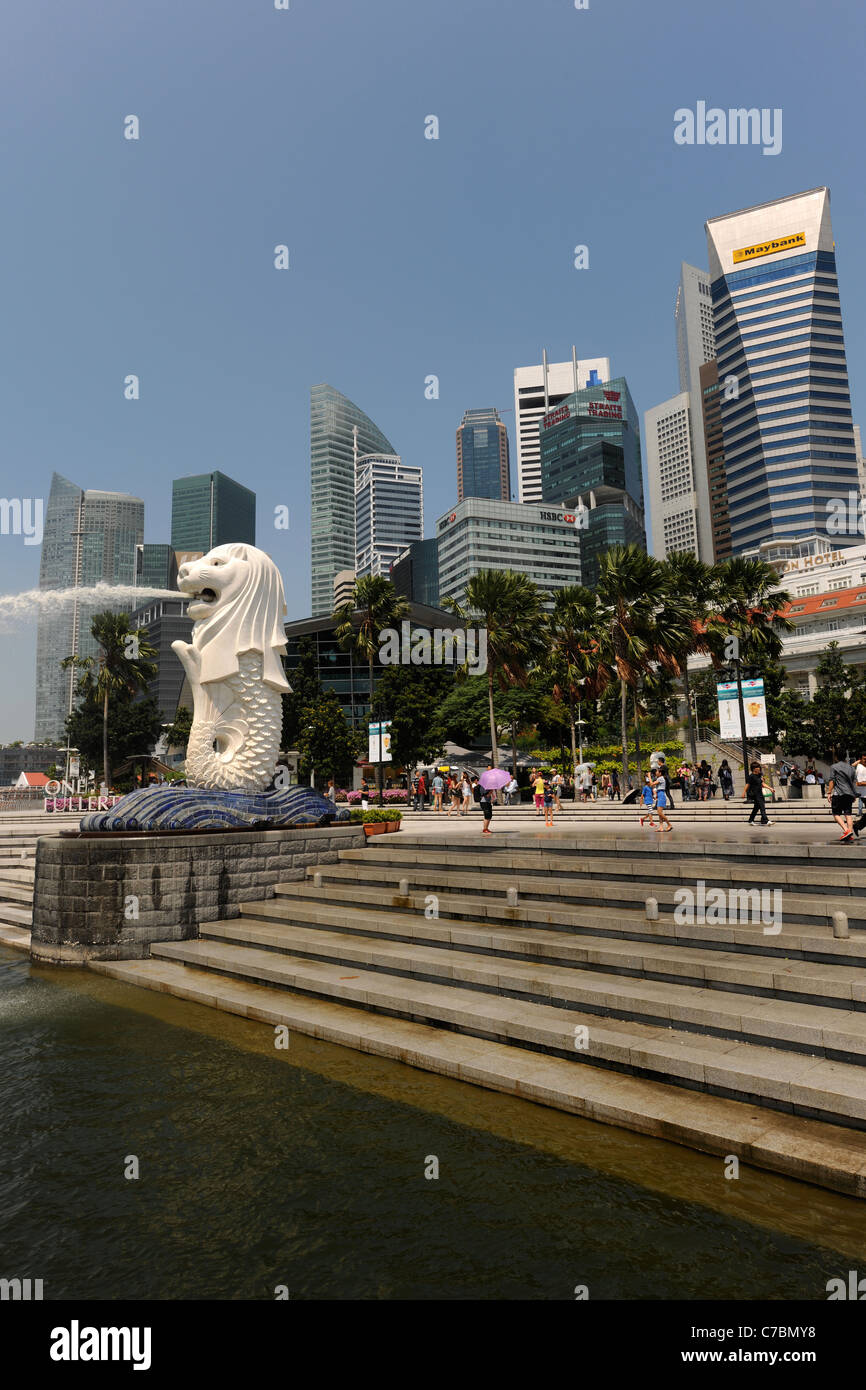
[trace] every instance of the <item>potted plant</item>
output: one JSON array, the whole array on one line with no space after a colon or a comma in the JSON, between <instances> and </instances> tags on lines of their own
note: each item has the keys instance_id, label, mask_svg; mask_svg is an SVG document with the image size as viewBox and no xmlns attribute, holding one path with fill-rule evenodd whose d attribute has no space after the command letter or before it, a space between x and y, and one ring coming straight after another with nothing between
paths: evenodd
<instances>
[{"instance_id":1,"label":"potted plant","mask_svg":"<svg viewBox=\"0 0 866 1390\"><path fill-rule=\"evenodd\" d=\"M361 813L366 837L400 829L401 812L383 808L371 808Z\"/></svg>"}]
</instances>

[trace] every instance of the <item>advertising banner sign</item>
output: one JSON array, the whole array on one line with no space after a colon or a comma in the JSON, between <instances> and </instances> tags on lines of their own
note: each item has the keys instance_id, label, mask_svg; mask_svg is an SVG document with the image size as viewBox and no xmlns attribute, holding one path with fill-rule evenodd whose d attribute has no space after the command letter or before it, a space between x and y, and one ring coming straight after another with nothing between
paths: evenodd
<instances>
[{"instance_id":1,"label":"advertising banner sign","mask_svg":"<svg viewBox=\"0 0 866 1390\"><path fill-rule=\"evenodd\" d=\"M766 706L763 678L741 681L745 716L745 737L766 737L768 733ZM736 682L718 682L717 693L720 728L720 736L722 740L742 738Z\"/></svg>"},{"instance_id":2,"label":"advertising banner sign","mask_svg":"<svg viewBox=\"0 0 866 1390\"><path fill-rule=\"evenodd\" d=\"M390 732L391 720L379 722L373 722L369 723L368 740L368 759L370 763L391 762L391 739Z\"/></svg>"}]
</instances>

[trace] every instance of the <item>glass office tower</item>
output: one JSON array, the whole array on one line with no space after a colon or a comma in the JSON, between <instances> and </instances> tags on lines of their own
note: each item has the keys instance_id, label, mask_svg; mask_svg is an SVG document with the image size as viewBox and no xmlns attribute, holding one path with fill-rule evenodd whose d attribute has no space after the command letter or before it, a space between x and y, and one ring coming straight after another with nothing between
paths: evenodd
<instances>
[{"instance_id":1,"label":"glass office tower","mask_svg":"<svg viewBox=\"0 0 866 1390\"><path fill-rule=\"evenodd\" d=\"M507 429L495 408L466 411L456 435L458 499L462 501L464 497L484 497L510 501L510 467Z\"/></svg>"},{"instance_id":2,"label":"glass office tower","mask_svg":"<svg viewBox=\"0 0 866 1390\"><path fill-rule=\"evenodd\" d=\"M240 542L255 545L256 529L256 494L220 472L215 472L175 479L172 486L171 548L176 551L205 553L216 546L233 542Z\"/></svg>"},{"instance_id":3,"label":"glass office tower","mask_svg":"<svg viewBox=\"0 0 866 1390\"><path fill-rule=\"evenodd\" d=\"M625 378L621 377L571 394L543 418L539 429L542 492L545 503L558 503L574 513L587 509L579 532L583 583L592 588L597 579L600 556L613 544L633 544L646 548L639 422Z\"/></svg>"},{"instance_id":4,"label":"glass office tower","mask_svg":"<svg viewBox=\"0 0 866 1390\"><path fill-rule=\"evenodd\" d=\"M834 500L860 493L828 189L824 187L709 220L707 226L732 553L751 551L768 542L794 542L817 534L826 537ZM834 535L834 544L856 544L863 536L853 527L850 534Z\"/></svg>"},{"instance_id":5,"label":"glass office tower","mask_svg":"<svg viewBox=\"0 0 866 1390\"><path fill-rule=\"evenodd\" d=\"M176 589L178 565L176 553L170 545L149 543L136 546L136 567L135 582L137 586L155 593L162 589Z\"/></svg>"},{"instance_id":6,"label":"glass office tower","mask_svg":"<svg viewBox=\"0 0 866 1390\"><path fill-rule=\"evenodd\" d=\"M132 586L135 580L136 549L143 541L144 501L124 494L82 489L55 472L46 510L40 568L39 588L45 590L86 589L98 583ZM82 672L61 669L61 661L69 655L97 656L97 646L90 633L91 618L99 611L129 612L129 599L114 603L81 594L40 613L37 630L35 739L40 740L59 739L63 734L65 720L75 703L75 686Z\"/></svg>"},{"instance_id":7,"label":"glass office tower","mask_svg":"<svg viewBox=\"0 0 866 1390\"><path fill-rule=\"evenodd\" d=\"M438 542L435 536L414 542L404 550L391 568L390 579L396 591L410 601L432 607L437 607L439 602Z\"/></svg>"},{"instance_id":8,"label":"glass office tower","mask_svg":"<svg viewBox=\"0 0 866 1390\"><path fill-rule=\"evenodd\" d=\"M311 389L311 552L312 614L316 616L332 613L334 600L333 580L341 570L355 570L355 457L366 454L396 455L396 451L380 430L354 403L327 384L318 384ZM357 426L357 442L353 435Z\"/></svg>"}]
</instances>

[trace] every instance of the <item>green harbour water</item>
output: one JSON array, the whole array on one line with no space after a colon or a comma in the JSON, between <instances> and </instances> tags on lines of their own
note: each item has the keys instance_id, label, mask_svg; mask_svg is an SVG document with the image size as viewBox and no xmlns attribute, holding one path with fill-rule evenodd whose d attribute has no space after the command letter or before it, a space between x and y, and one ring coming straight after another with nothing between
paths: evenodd
<instances>
[{"instance_id":1,"label":"green harbour water","mask_svg":"<svg viewBox=\"0 0 866 1390\"><path fill-rule=\"evenodd\" d=\"M826 1281L866 1265L864 1204L752 1170L726 1182L721 1161L295 1035L287 1052L276 1052L272 1030L195 1005L119 985L91 972L34 970L25 956L0 947L0 1194L0 1276L43 1279L45 1299L271 1300L280 1285L296 1300L571 1300L584 1284L591 1299L826 1299ZM139 1178L124 1178L130 1155L138 1159ZM424 1177L436 1157L439 1179Z\"/></svg>"}]
</instances>

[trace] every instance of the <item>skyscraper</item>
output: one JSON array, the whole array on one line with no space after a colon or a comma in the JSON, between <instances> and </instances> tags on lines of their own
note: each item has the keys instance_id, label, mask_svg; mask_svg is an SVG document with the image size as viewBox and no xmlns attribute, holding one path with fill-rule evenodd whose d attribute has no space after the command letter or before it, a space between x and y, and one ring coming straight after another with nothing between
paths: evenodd
<instances>
[{"instance_id":1,"label":"skyscraper","mask_svg":"<svg viewBox=\"0 0 866 1390\"><path fill-rule=\"evenodd\" d=\"M573 346L571 362L549 363L545 349L540 364L514 369L514 401L518 480L518 498L520 502L540 501L542 497L540 470L539 425L541 419L570 394L580 389L607 381L610 376L610 360L605 357L578 360Z\"/></svg>"},{"instance_id":2,"label":"skyscraper","mask_svg":"<svg viewBox=\"0 0 866 1390\"><path fill-rule=\"evenodd\" d=\"M398 456L374 454L358 458L356 467L355 504L356 547L355 570L359 578L368 575L388 576L391 566L408 545L423 537L423 493L422 470L419 466L405 465Z\"/></svg>"},{"instance_id":3,"label":"skyscraper","mask_svg":"<svg viewBox=\"0 0 866 1390\"><path fill-rule=\"evenodd\" d=\"M44 590L86 589L98 583L132 586L135 580L136 548L143 540L144 502L129 495L82 489L57 473L53 475L45 518L39 585ZM94 613L107 610L127 612L130 606L128 598L112 603L83 594L39 614L37 630L35 739L47 740L61 737L65 720L74 706L75 686L81 673L72 668L61 671L60 662L69 655L96 656L97 647L89 632Z\"/></svg>"},{"instance_id":4,"label":"skyscraper","mask_svg":"<svg viewBox=\"0 0 866 1390\"><path fill-rule=\"evenodd\" d=\"M582 523L579 529L582 582L591 588L596 582L601 555L613 545L633 544L646 549L639 422L626 380L622 377L611 380L604 386L593 386L572 393L542 419L540 432L541 484L545 503L558 503L570 512L581 513Z\"/></svg>"},{"instance_id":5,"label":"skyscraper","mask_svg":"<svg viewBox=\"0 0 866 1390\"><path fill-rule=\"evenodd\" d=\"M171 547L176 551L206 552L216 546L233 542L240 542L255 545L255 523L256 501L255 493L220 472L193 475L174 480L172 487L172 510Z\"/></svg>"},{"instance_id":6,"label":"skyscraper","mask_svg":"<svg viewBox=\"0 0 866 1390\"><path fill-rule=\"evenodd\" d=\"M369 454L395 455L396 451L379 429L354 403L327 384L318 384L311 389L311 548L312 614L316 616L331 613L333 606L333 582L339 570L355 569L355 456ZM357 426L357 442L352 433Z\"/></svg>"},{"instance_id":7,"label":"skyscraper","mask_svg":"<svg viewBox=\"0 0 866 1390\"><path fill-rule=\"evenodd\" d=\"M712 529L710 519L710 500L699 373L701 366L715 358L712 299L708 273L683 261L674 310L680 393L687 392L689 396L689 414L691 465L688 475L685 471L680 472L681 494L675 498L668 485L667 515L682 517L687 508L693 511L694 543L687 548L709 564L713 558ZM647 460L651 491L653 487L653 459L650 451Z\"/></svg>"},{"instance_id":8,"label":"skyscraper","mask_svg":"<svg viewBox=\"0 0 866 1390\"><path fill-rule=\"evenodd\" d=\"M495 408L466 411L456 433L458 500L471 496L510 500L510 477L509 448L507 430Z\"/></svg>"},{"instance_id":9,"label":"skyscraper","mask_svg":"<svg viewBox=\"0 0 866 1390\"><path fill-rule=\"evenodd\" d=\"M175 589L177 585L178 562L176 553L170 545L149 543L136 546L136 559L135 580L136 586L145 587L154 592L160 589Z\"/></svg>"},{"instance_id":10,"label":"skyscraper","mask_svg":"<svg viewBox=\"0 0 866 1390\"><path fill-rule=\"evenodd\" d=\"M712 558L702 552L698 539L698 501L696 483L696 462L693 447L693 421L689 391L683 390L669 400L646 411L644 417L652 544L652 553L662 560L674 551L689 551L706 559Z\"/></svg>"},{"instance_id":11,"label":"skyscraper","mask_svg":"<svg viewBox=\"0 0 866 1390\"><path fill-rule=\"evenodd\" d=\"M709 220L706 225L712 290L732 550L735 555L766 545L780 546L809 537L826 537L834 503L860 495L828 188L822 187ZM835 545L857 544L863 536L854 528L832 536Z\"/></svg>"},{"instance_id":12,"label":"skyscraper","mask_svg":"<svg viewBox=\"0 0 866 1390\"><path fill-rule=\"evenodd\" d=\"M437 607L439 602L438 539L433 537L414 542L404 550L392 567L390 574L391 581L396 591L410 601L430 607Z\"/></svg>"},{"instance_id":13,"label":"skyscraper","mask_svg":"<svg viewBox=\"0 0 866 1390\"><path fill-rule=\"evenodd\" d=\"M727 485L721 415L720 388L716 359L699 367L699 376L702 399L703 424L710 500L710 516L713 545L712 559L716 562L723 562L731 557L731 534L727 495Z\"/></svg>"}]
</instances>

